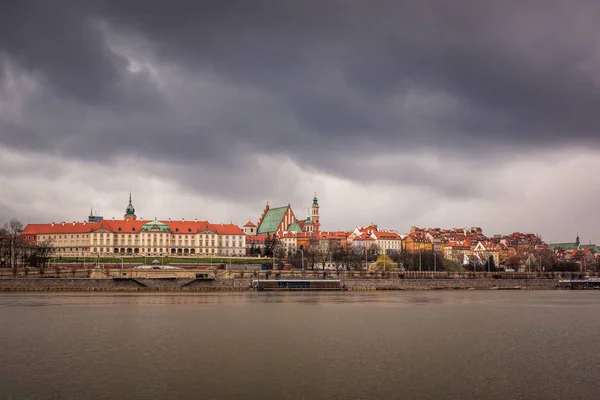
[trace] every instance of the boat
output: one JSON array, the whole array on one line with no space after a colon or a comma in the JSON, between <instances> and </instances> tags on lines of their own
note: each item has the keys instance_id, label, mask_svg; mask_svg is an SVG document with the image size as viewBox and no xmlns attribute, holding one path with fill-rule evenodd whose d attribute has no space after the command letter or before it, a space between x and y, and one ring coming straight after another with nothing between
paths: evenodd
<instances>
[{"instance_id":1,"label":"boat","mask_svg":"<svg viewBox=\"0 0 600 400\"><path fill-rule=\"evenodd\" d=\"M577 279L559 280L558 287L562 289L580 290L591 289L600 289L600 278L585 278L583 279Z\"/></svg>"},{"instance_id":2,"label":"boat","mask_svg":"<svg viewBox=\"0 0 600 400\"><path fill-rule=\"evenodd\" d=\"M308 279L291 279L261 280L257 279L252 281L251 287L258 291L321 291L326 290L330 291L335 290L339 291L347 289L345 284L340 280L322 279L324 280Z\"/></svg>"}]
</instances>

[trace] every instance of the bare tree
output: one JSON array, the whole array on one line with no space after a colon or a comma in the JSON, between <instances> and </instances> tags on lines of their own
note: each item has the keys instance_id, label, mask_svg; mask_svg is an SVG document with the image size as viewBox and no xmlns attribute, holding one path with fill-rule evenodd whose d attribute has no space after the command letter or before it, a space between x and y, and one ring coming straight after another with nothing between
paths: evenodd
<instances>
[{"instance_id":1,"label":"bare tree","mask_svg":"<svg viewBox=\"0 0 600 400\"><path fill-rule=\"evenodd\" d=\"M7 223L5 223L0 231L0 234L2 246L0 258L2 260L2 264L11 268L15 268L18 264L19 258L22 258L22 254L25 243L21 236L23 229L23 224L16 219L12 219Z\"/></svg>"},{"instance_id":2,"label":"bare tree","mask_svg":"<svg viewBox=\"0 0 600 400\"><path fill-rule=\"evenodd\" d=\"M47 241L35 243L25 240L23 236L23 224L15 218L6 223L0 228L0 267L16 268L20 266L44 267L47 263L54 251L51 241Z\"/></svg>"}]
</instances>

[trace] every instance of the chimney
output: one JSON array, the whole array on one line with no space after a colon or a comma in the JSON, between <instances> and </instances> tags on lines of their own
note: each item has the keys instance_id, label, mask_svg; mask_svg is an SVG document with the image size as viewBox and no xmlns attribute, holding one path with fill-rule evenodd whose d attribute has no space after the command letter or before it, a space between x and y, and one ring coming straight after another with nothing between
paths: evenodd
<instances>
[{"instance_id":1,"label":"chimney","mask_svg":"<svg viewBox=\"0 0 600 400\"><path fill-rule=\"evenodd\" d=\"M183 223L185 221L183 217L182 220Z\"/></svg>"},{"instance_id":2,"label":"chimney","mask_svg":"<svg viewBox=\"0 0 600 400\"><path fill-rule=\"evenodd\" d=\"M51 225L53 228L55 224L53 221Z\"/></svg>"},{"instance_id":3,"label":"chimney","mask_svg":"<svg viewBox=\"0 0 600 400\"><path fill-rule=\"evenodd\" d=\"M65 226L65 222L63 220L62 225L63 226Z\"/></svg>"},{"instance_id":4,"label":"chimney","mask_svg":"<svg viewBox=\"0 0 600 400\"><path fill-rule=\"evenodd\" d=\"M168 221L169 222L171 222L171 218L169 216Z\"/></svg>"},{"instance_id":5,"label":"chimney","mask_svg":"<svg viewBox=\"0 0 600 400\"><path fill-rule=\"evenodd\" d=\"M197 224L198 221L196 217L194 220Z\"/></svg>"}]
</instances>

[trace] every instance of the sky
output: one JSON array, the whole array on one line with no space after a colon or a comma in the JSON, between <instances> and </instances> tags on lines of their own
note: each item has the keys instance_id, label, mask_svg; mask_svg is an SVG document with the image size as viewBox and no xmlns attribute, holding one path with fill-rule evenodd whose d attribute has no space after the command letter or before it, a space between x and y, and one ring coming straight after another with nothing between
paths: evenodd
<instances>
[{"instance_id":1,"label":"sky","mask_svg":"<svg viewBox=\"0 0 600 400\"><path fill-rule=\"evenodd\" d=\"M369 223L407 233L411 226L451 228L481 226L486 234L521 232L539 233L546 242L574 241L578 231L582 242L600 243L597 215L600 160L600 8L595 0L496 1L310 0L297 1L137 0L18 0L0 4L0 222L14 218L35 223L86 220L91 207L106 218L122 218L131 191L137 216L146 219L195 219L243 225L249 218L256 222L267 201L272 207L290 204L299 218L304 218L317 193L323 230L350 230Z\"/></svg>"}]
</instances>

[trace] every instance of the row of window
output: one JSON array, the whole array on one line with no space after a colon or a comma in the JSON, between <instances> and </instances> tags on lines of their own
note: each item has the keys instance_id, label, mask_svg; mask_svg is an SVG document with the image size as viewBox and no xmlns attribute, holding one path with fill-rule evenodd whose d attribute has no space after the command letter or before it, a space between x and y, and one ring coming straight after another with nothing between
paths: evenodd
<instances>
[{"instance_id":1,"label":"row of window","mask_svg":"<svg viewBox=\"0 0 600 400\"><path fill-rule=\"evenodd\" d=\"M165 254L169 254L168 249L152 248L142 248L140 252L131 251L131 249L127 249L127 250L123 252L118 249L92 248L91 251L92 255L96 253L99 254L106 254L110 253L119 254ZM227 249L219 252L214 249L202 249L197 254L212 255L240 255L245 254L245 249L233 249L231 250ZM80 249L68 249L62 248L57 250L60 252L78 252ZM171 249L171 254L181 254L181 252L172 252L173 249ZM191 249L190 253L195 255L195 249ZM187 252L184 254L188 254Z\"/></svg>"},{"instance_id":2,"label":"row of window","mask_svg":"<svg viewBox=\"0 0 600 400\"><path fill-rule=\"evenodd\" d=\"M172 236L172 239L193 239L196 237L203 240L208 239L216 239L216 234L203 234L198 236L194 235L175 235L160 233L161 234L156 233L152 234L131 234L115 235L116 239L122 238L122 239L126 238L130 239L139 236L146 238L156 237L165 238ZM38 239L42 240L53 239L71 239L88 238L90 234L65 234L53 235L48 234L44 235L38 235ZM92 233L92 238L98 239L101 238L109 238L114 235L111 233ZM242 235L226 235L222 237L226 240L238 238ZM31 235L27 237L31 240Z\"/></svg>"}]
</instances>

